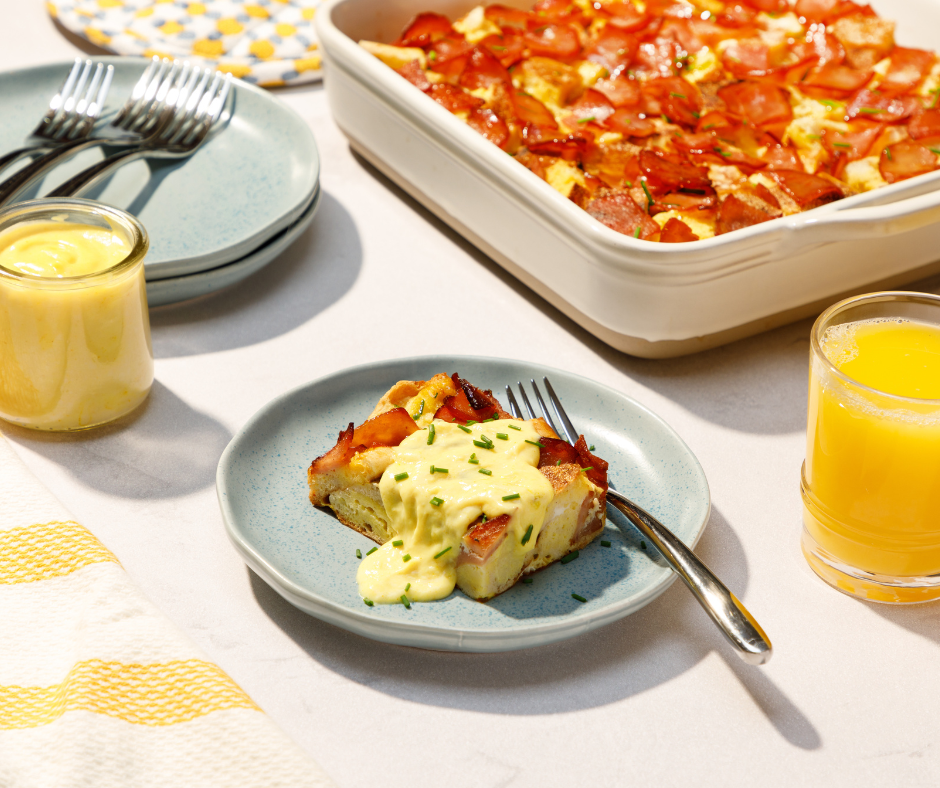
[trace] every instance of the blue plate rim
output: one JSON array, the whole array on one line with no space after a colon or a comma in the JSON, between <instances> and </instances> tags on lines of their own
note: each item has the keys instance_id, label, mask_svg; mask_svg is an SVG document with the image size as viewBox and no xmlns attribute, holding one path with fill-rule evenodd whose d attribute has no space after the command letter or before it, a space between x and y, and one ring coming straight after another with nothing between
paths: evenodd
<instances>
[{"instance_id":1,"label":"blue plate rim","mask_svg":"<svg viewBox=\"0 0 940 788\"><path fill-rule=\"evenodd\" d=\"M556 368L510 358L474 355L430 355L399 357L347 367L291 388L259 408L233 437L222 453L217 467L216 490L226 534L247 565L278 593L298 608L323 621L371 639L392 644L451 651L492 653L516 650L557 642L597 628L636 612L662 594L678 578L674 571L665 573L639 593L572 620L569 616L562 616L559 621L520 626L508 632L504 629L449 629L432 625L375 619L365 611L355 610L310 591L282 575L238 530L237 521L227 499L227 474L240 443L269 412L306 390L344 376L406 364L421 364L434 369L457 368L462 361L506 363L537 367L544 374L576 379L595 389L626 401L654 422L688 456L704 495L704 513L686 545L693 549L703 534L711 513L711 493L704 470L695 455L681 437L664 419L631 396L579 374Z\"/></svg>"}]
</instances>

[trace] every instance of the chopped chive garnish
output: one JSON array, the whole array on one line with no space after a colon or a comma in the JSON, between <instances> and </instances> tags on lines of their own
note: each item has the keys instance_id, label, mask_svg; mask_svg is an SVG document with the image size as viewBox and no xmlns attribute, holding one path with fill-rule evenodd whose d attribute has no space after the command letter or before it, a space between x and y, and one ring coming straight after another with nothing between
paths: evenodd
<instances>
[{"instance_id":1,"label":"chopped chive garnish","mask_svg":"<svg viewBox=\"0 0 940 788\"><path fill-rule=\"evenodd\" d=\"M479 464L479 461L475 454L474 452L468 460L468 463L475 464Z\"/></svg>"},{"instance_id":2,"label":"chopped chive garnish","mask_svg":"<svg viewBox=\"0 0 940 788\"><path fill-rule=\"evenodd\" d=\"M822 99L818 100L824 105L831 108L838 106L839 102L827 99Z\"/></svg>"},{"instance_id":3,"label":"chopped chive garnish","mask_svg":"<svg viewBox=\"0 0 940 788\"><path fill-rule=\"evenodd\" d=\"M937 155L940 155L940 148L928 148L930 151Z\"/></svg>"},{"instance_id":4,"label":"chopped chive garnish","mask_svg":"<svg viewBox=\"0 0 940 788\"><path fill-rule=\"evenodd\" d=\"M886 157L889 161L893 160L892 155L890 149L886 147L884 150L884 153Z\"/></svg>"},{"instance_id":5,"label":"chopped chive garnish","mask_svg":"<svg viewBox=\"0 0 940 788\"><path fill-rule=\"evenodd\" d=\"M404 546L403 545L403 540L398 539L400 540L395 540L392 542L393 546L398 547Z\"/></svg>"},{"instance_id":6,"label":"chopped chive garnish","mask_svg":"<svg viewBox=\"0 0 940 788\"><path fill-rule=\"evenodd\" d=\"M610 548L612 544L611 542L606 540L602 540L600 544L604 547L606 548Z\"/></svg>"},{"instance_id":7,"label":"chopped chive garnish","mask_svg":"<svg viewBox=\"0 0 940 788\"><path fill-rule=\"evenodd\" d=\"M538 447L543 448L545 446L538 441L533 441L525 438L525 442Z\"/></svg>"},{"instance_id":8,"label":"chopped chive garnish","mask_svg":"<svg viewBox=\"0 0 940 788\"><path fill-rule=\"evenodd\" d=\"M434 559L438 559L451 550L451 546L448 546L441 551L434 555Z\"/></svg>"},{"instance_id":9,"label":"chopped chive garnish","mask_svg":"<svg viewBox=\"0 0 940 788\"><path fill-rule=\"evenodd\" d=\"M463 425L458 424L457 427L466 433L472 433L471 429Z\"/></svg>"},{"instance_id":10,"label":"chopped chive garnish","mask_svg":"<svg viewBox=\"0 0 940 788\"><path fill-rule=\"evenodd\" d=\"M652 196L646 184L645 180L641 180L641 184L643 191L644 191L648 201L648 209L652 205L654 201Z\"/></svg>"},{"instance_id":11,"label":"chopped chive garnish","mask_svg":"<svg viewBox=\"0 0 940 788\"><path fill-rule=\"evenodd\" d=\"M704 126L703 125L703 130L707 130L713 128L718 124L715 123L711 123Z\"/></svg>"},{"instance_id":12,"label":"chopped chive garnish","mask_svg":"<svg viewBox=\"0 0 940 788\"><path fill-rule=\"evenodd\" d=\"M519 431L521 431L522 428L519 426L514 424L510 424L509 423L508 428L513 429Z\"/></svg>"},{"instance_id":13,"label":"chopped chive garnish","mask_svg":"<svg viewBox=\"0 0 940 788\"><path fill-rule=\"evenodd\" d=\"M499 439L504 440L508 440L508 434L504 433L496 433L496 437Z\"/></svg>"},{"instance_id":14,"label":"chopped chive garnish","mask_svg":"<svg viewBox=\"0 0 940 788\"><path fill-rule=\"evenodd\" d=\"M808 68L803 74L799 81L801 82L805 81L809 74L811 69Z\"/></svg>"},{"instance_id":15,"label":"chopped chive garnish","mask_svg":"<svg viewBox=\"0 0 940 788\"><path fill-rule=\"evenodd\" d=\"M378 547L372 547L366 554L367 557L378 550Z\"/></svg>"},{"instance_id":16,"label":"chopped chive garnish","mask_svg":"<svg viewBox=\"0 0 940 788\"><path fill-rule=\"evenodd\" d=\"M572 593L571 596L574 599L582 603L586 603L587 599L577 594Z\"/></svg>"},{"instance_id":17,"label":"chopped chive garnish","mask_svg":"<svg viewBox=\"0 0 940 788\"><path fill-rule=\"evenodd\" d=\"M507 47L503 46L492 45L490 48L493 50L498 51L505 51Z\"/></svg>"},{"instance_id":18,"label":"chopped chive garnish","mask_svg":"<svg viewBox=\"0 0 940 788\"><path fill-rule=\"evenodd\" d=\"M842 143L834 142L833 147L845 148L849 149L853 146L847 143Z\"/></svg>"},{"instance_id":19,"label":"chopped chive garnish","mask_svg":"<svg viewBox=\"0 0 940 788\"><path fill-rule=\"evenodd\" d=\"M692 114L696 119L700 119L701 116L700 113L693 111Z\"/></svg>"},{"instance_id":20,"label":"chopped chive garnish","mask_svg":"<svg viewBox=\"0 0 940 788\"><path fill-rule=\"evenodd\" d=\"M410 554L405 554L403 557L403 561L406 562L410 561L412 557L411 556Z\"/></svg>"},{"instance_id":21,"label":"chopped chive garnish","mask_svg":"<svg viewBox=\"0 0 940 788\"><path fill-rule=\"evenodd\" d=\"M433 465L431 467L431 473L448 473L449 471L448 469L444 468L437 467Z\"/></svg>"},{"instance_id":22,"label":"chopped chive garnish","mask_svg":"<svg viewBox=\"0 0 940 788\"><path fill-rule=\"evenodd\" d=\"M405 589L406 592L410 589L411 585L409 581L408 585L407 583Z\"/></svg>"},{"instance_id":23,"label":"chopped chive garnish","mask_svg":"<svg viewBox=\"0 0 940 788\"><path fill-rule=\"evenodd\" d=\"M493 442L486 442L475 440L472 443L476 446L485 449L493 449Z\"/></svg>"},{"instance_id":24,"label":"chopped chive garnish","mask_svg":"<svg viewBox=\"0 0 940 788\"><path fill-rule=\"evenodd\" d=\"M364 598L363 600L366 605L371 607L374 606L374 602L370 599Z\"/></svg>"},{"instance_id":25,"label":"chopped chive garnish","mask_svg":"<svg viewBox=\"0 0 940 788\"><path fill-rule=\"evenodd\" d=\"M594 446L593 444L589 446L589 451L592 451L592 453L595 449L595 444Z\"/></svg>"},{"instance_id":26,"label":"chopped chive garnish","mask_svg":"<svg viewBox=\"0 0 940 788\"><path fill-rule=\"evenodd\" d=\"M822 139L821 135L815 134L806 134L807 138L814 140L820 140Z\"/></svg>"},{"instance_id":27,"label":"chopped chive garnish","mask_svg":"<svg viewBox=\"0 0 940 788\"><path fill-rule=\"evenodd\" d=\"M482 468L478 470L478 472L484 475L490 476L492 475L492 471L490 469Z\"/></svg>"},{"instance_id":28,"label":"chopped chive garnish","mask_svg":"<svg viewBox=\"0 0 940 788\"><path fill-rule=\"evenodd\" d=\"M523 578L522 582L525 584L532 584L533 582L533 578Z\"/></svg>"},{"instance_id":29,"label":"chopped chive garnish","mask_svg":"<svg viewBox=\"0 0 940 788\"><path fill-rule=\"evenodd\" d=\"M858 109L859 113L868 114L880 114L884 112L884 109L874 108L863 107Z\"/></svg>"},{"instance_id":30,"label":"chopped chive garnish","mask_svg":"<svg viewBox=\"0 0 940 788\"><path fill-rule=\"evenodd\" d=\"M409 478L408 472L402 472L394 475L394 481L402 481Z\"/></svg>"},{"instance_id":31,"label":"chopped chive garnish","mask_svg":"<svg viewBox=\"0 0 940 788\"><path fill-rule=\"evenodd\" d=\"M428 55L428 59L432 61L436 61L437 57L438 57L436 51L432 50Z\"/></svg>"},{"instance_id":32,"label":"chopped chive garnish","mask_svg":"<svg viewBox=\"0 0 940 788\"><path fill-rule=\"evenodd\" d=\"M530 524L527 529L523 537L522 538L521 543L523 546L526 545L530 538L533 530L533 524Z\"/></svg>"},{"instance_id":33,"label":"chopped chive garnish","mask_svg":"<svg viewBox=\"0 0 940 788\"><path fill-rule=\"evenodd\" d=\"M361 550L359 549L356 550L356 555L357 559L361 559L362 557Z\"/></svg>"},{"instance_id":34,"label":"chopped chive garnish","mask_svg":"<svg viewBox=\"0 0 940 788\"><path fill-rule=\"evenodd\" d=\"M588 117L584 118L578 120L577 123L580 124L584 124L595 120L596 119L593 115Z\"/></svg>"},{"instance_id":35,"label":"chopped chive garnish","mask_svg":"<svg viewBox=\"0 0 940 788\"><path fill-rule=\"evenodd\" d=\"M419 408L415 414L413 415L413 419L416 420L421 416L424 410L425 405L425 401L423 399L420 404Z\"/></svg>"},{"instance_id":36,"label":"chopped chive garnish","mask_svg":"<svg viewBox=\"0 0 940 788\"><path fill-rule=\"evenodd\" d=\"M682 99L688 99L685 95L674 92L670 92L669 96Z\"/></svg>"},{"instance_id":37,"label":"chopped chive garnish","mask_svg":"<svg viewBox=\"0 0 940 788\"><path fill-rule=\"evenodd\" d=\"M432 445L435 439L436 432L435 431L435 427L433 423L429 425L428 437L427 440L427 445Z\"/></svg>"},{"instance_id":38,"label":"chopped chive garnish","mask_svg":"<svg viewBox=\"0 0 940 788\"><path fill-rule=\"evenodd\" d=\"M505 496L502 497L502 501L506 501L518 499L521 497L519 493L515 493Z\"/></svg>"},{"instance_id":39,"label":"chopped chive garnish","mask_svg":"<svg viewBox=\"0 0 940 788\"><path fill-rule=\"evenodd\" d=\"M435 506L439 506L444 502L442 498L437 497L433 497L430 502L431 504Z\"/></svg>"},{"instance_id":40,"label":"chopped chive garnish","mask_svg":"<svg viewBox=\"0 0 940 788\"><path fill-rule=\"evenodd\" d=\"M478 423L476 420L468 420L466 423L467 426L472 426Z\"/></svg>"},{"instance_id":41,"label":"chopped chive garnish","mask_svg":"<svg viewBox=\"0 0 940 788\"><path fill-rule=\"evenodd\" d=\"M492 422L495 421L499 420L498 416L494 416L487 419L484 419L482 423Z\"/></svg>"},{"instance_id":42,"label":"chopped chive garnish","mask_svg":"<svg viewBox=\"0 0 940 788\"><path fill-rule=\"evenodd\" d=\"M411 605L409 600L405 594L403 594L400 598L400 599L402 603L406 608L406 609L410 609Z\"/></svg>"},{"instance_id":43,"label":"chopped chive garnish","mask_svg":"<svg viewBox=\"0 0 940 788\"><path fill-rule=\"evenodd\" d=\"M559 459L557 460L556 461L556 466L560 466L561 462L561 460Z\"/></svg>"},{"instance_id":44,"label":"chopped chive garnish","mask_svg":"<svg viewBox=\"0 0 940 788\"><path fill-rule=\"evenodd\" d=\"M646 543L645 541L641 541L640 546L642 550L646 550Z\"/></svg>"},{"instance_id":45,"label":"chopped chive garnish","mask_svg":"<svg viewBox=\"0 0 940 788\"><path fill-rule=\"evenodd\" d=\"M635 229L633 236L636 239L638 239L640 235L641 230L641 226L638 225Z\"/></svg>"},{"instance_id":46,"label":"chopped chive garnish","mask_svg":"<svg viewBox=\"0 0 940 788\"><path fill-rule=\"evenodd\" d=\"M585 467L582 467L581 471L586 472L593 469L593 466L589 466Z\"/></svg>"},{"instance_id":47,"label":"chopped chive garnish","mask_svg":"<svg viewBox=\"0 0 940 788\"><path fill-rule=\"evenodd\" d=\"M561 564L566 564L578 558L579 554L579 550L577 550L563 557L560 561Z\"/></svg>"}]
</instances>

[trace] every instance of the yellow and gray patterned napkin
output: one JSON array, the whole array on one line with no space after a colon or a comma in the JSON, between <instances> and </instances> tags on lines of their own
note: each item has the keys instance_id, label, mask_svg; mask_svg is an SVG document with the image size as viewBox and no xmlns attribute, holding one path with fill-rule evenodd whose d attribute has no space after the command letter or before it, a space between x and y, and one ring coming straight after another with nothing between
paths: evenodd
<instances>
[{"instance_id":1,"label":"yellow and gray patterned napkin","mask_svg":"<svg viewBox=\"0 0 940 788\"><path fill-rule=\"evenodd\" d=\"M231 679L140 594L114 556L91 533L75 521L18 458L0 434L0 784L6 788L90 786L97 788L270 788L328 788L333 785L323 771L290 741Z\"/></svg>"},{"instance_id":2,"label":"yellow and gray patterned napkin","mask_svg":"<svg viewBox=\"0 0 940 788\"><path fill-rule=\"evenodd\" d=\"M313 24L314 13L321 0L204 0L197 2L166 0L48 0L49 13L65 28L99 46L120 55L150 57L157 55L180 59L197 59L250 82L265 86L291 85L320 80L321 59Z\"/></svg>"}]
</instances>

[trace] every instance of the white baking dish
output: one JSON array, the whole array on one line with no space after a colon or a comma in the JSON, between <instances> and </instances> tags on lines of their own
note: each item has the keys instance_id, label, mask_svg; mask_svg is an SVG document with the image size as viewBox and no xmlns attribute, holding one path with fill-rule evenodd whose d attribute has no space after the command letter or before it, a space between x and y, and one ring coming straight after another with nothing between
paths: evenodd
<instances>
[{"instance_id":1,"label":"white baking dish","mask_svg":"<svg viewBox=\"0 0 940 788\"><path fill-rule=\"evenodd\" d=\"M325 79L334 118L351 142L352 147L433 212L571 318L614 347L639 356L668 357L704 349L814 313L846 294L901 285L940 270L940 170L794 216L785 217L729 234L688 244L659 244L636 240L605 227L357 45L359 39L392 42L415 14L430 9L456 19L476 4L469 0L330 0L317 13L317 28L326 58ZM940 2L936 0L875 1L877 12L898 22L897 40L904 45L940 50ZM508 6L529 7L531 0L503 0Z\"/></svg>"}]
</instances>

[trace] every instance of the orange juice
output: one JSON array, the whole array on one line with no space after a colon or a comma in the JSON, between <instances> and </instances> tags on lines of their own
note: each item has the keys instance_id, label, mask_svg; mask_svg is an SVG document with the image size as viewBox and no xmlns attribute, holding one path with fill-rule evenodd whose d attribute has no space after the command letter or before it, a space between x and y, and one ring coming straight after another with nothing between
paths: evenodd
<instances>
[{"instance_id":1,"label":"orange juice","mask_svg":"<svg viewBox=\"0 0 940 788\"><path fill-rule=\"evenodd\" d=\"M804 547L813 568L831 582L813 558L857 578L870 579L894 589L884 595L869 591L860 595L895 602L931 599L934 592L922 590L937 581L940 596L940 574L940 325L914 317L875 317L830 325L819 334L810 372L806 462L803 470ZM835 583L851 593L859 593L857 582Z\"/></svg>"}]
</instances>

